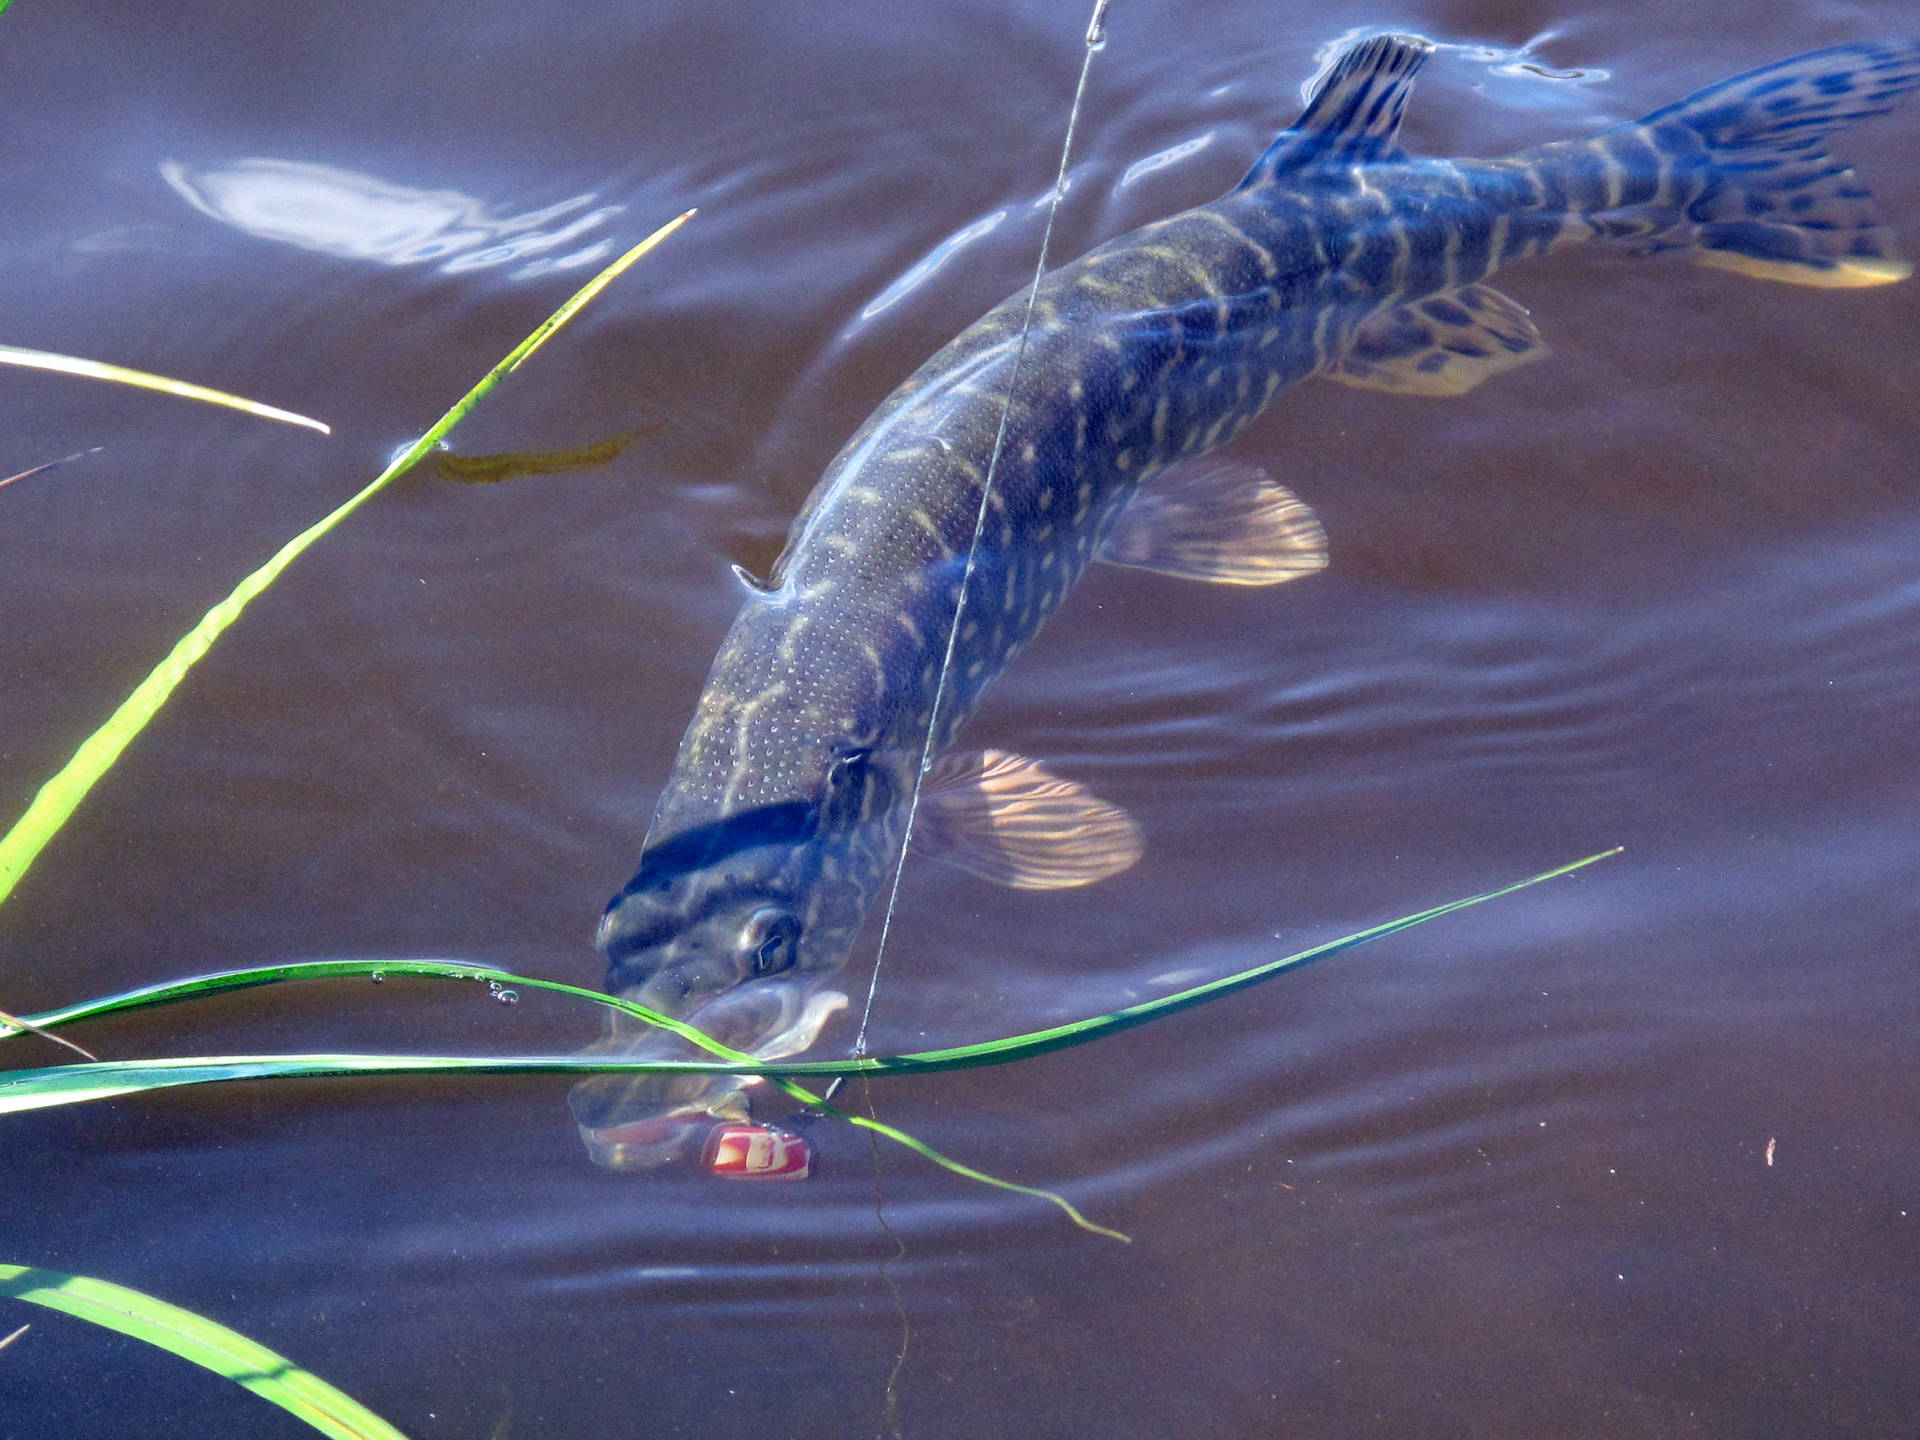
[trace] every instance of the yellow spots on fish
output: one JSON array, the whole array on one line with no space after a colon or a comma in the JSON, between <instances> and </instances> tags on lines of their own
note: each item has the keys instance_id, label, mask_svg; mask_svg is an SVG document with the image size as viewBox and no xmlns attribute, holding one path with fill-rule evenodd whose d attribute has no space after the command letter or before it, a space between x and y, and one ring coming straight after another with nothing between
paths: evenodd
<instances>
[{"instance_id":1,"label":"yellow spots on fish","mask_svg":"<svg viewBox=\"0 0 1920 1440\"><path fill-rule=\"evenodd\" d=\"M1170 403L1169 397L1164 393L1156 400L1150 423L1150 444L1157 453L1165 444Z\"/></svg>"},{"instance_id":2,"label":"yellow spots on fish","mask_svg":"<svg viewBox=\"0 0 1920 1440\"><path fill-rule=\"evenodd\" d=\"M1133 457L1131 449L1127 448L1117 452L1114 459L1115 468L1120 472L1124 473L1131 469L1133 464Z\"/></svg>"},{"instance_id":3,"label":"yellow spots on fish","mask_svg":"<svg viewBox=\"0 0 1920 1440\"><path fill-rule=\"evenodd\" d=\"M1035 507L1043 513L1051 509L1056 500L1056 492L1053 487L1049 486L1042 489L1035 498Z\"/></svg>"},{"instance_id":4,"label":"yellow spots on fish","mask_svg":"<svg viewBox=\"0 0 1920 1440\"><path fill-rule=\"evenodd\" d=\"M1412 254L1411 227L1403 222L1394 222L1387 227L1392 238L1394 249L1389 271L1389 289L1397 295L1405 291Z\"/></svg>"},{"instance_id":5,"label":"yellow spots on fish","mask_svg":"<svg viewBox=\"0 0 1920 1440\"><path fill-rule=\"evenodd\" d=\"M1132 390L1138 382L1137 374L1130 368L1122 372L1119 384L1120 390L1124 393Z\"/></svg>"},{"instance_id":6,"label":"yellow spots on fish","mask_svg":"<svg viewBox=\"0 0 1920 1440\"><path fill-rule=\"evenodd\" d=\"M1321 308L1316 318L1312 338L1313 350L1318 363L1323 365L1334 358L1329 347L1329 334L1335 314L1335 306L1328 305Z\"/></svg>"},{"instance_id":7,"label":"yellow spots on fish","mask_svg":"<svg viewBox=\"0 0 1920 1440\"><path fill-rule=\"evenodd\" d=\"M923 507L911 506L907 510L907 517L916 526L940 544L943 553L945 549L945 539L939 527L932 517Z\"/></svg>"},{"instance_id":8,"label":"yellow spots on fish","mask_svg":"<svg viewBox=\"0 0 1920 1440\"><path fill-rule=\"evenodd\" d=\"M1072 518L1073 524L1078 525L1083 522L1090 510L1094 486L1089 482L1081 485L1078 492L1078 503Z\"/></svg>"},{"instance_id":9,"label":"yellow spots on fish","mask_svg":"<svg viewBox=\"0 0 1920 1440\"><path fill-rule=\"evenodd\" d=\"M1489 231L1487 267L1482 278L1493 273L1504 261L1511 228L1511 217L1503 211L1496 215Z\"/></svg>"},{"instance_id":10,"label":"yellow spots on fish","mask_svg":"<svg viewBox=\"0 0 1920 1440\"><path fill-rule=\"evenodd\" d=\"M1200 442L1202 437L1202 432L1198 426L1188 428L1181 441L1179 448L1184 453L1193 451Z\"/></svg>"},{"instance_id":11,"label":"yellow spots on fish","mask_svg":"<svg viewBox=\"0 0 1920 1440\"><path fill-rule=\"evenodd\" d=\"M885 697L888 687L888 681L886 667L879 651L871 642L863 640L857 642L858 649L871 668L872 676L872 697L877 699Z\"/></svg>"},{"instance_id":12,"label":"yellow spots on fish","mask_svg":"<svg viewBox=\"0 0 1920 1440\"><path fill-rule=\"evenodd\" d=\"M1590 148L1599 158L1605 188L1606 208L1611 209L1622 205L1627 174L1623 166L1605 145L1595 145Z\"/></svg>"},{"instance_id":13,"label":"yellow spots on fish","mask_svg":"<svg viewBox=\"0 0 1920 1440\"><path fill-rule=\"evenodd\" d=\"M978 679L985 669L985 662L981 660L974 660L967 664L964 672L969 679Z\"/></svg>"},{"instance_id":14,"label":"yellow spots on fish","mask_svg":"<svg viewBox=\"0 0 1920 1440\"><path fill-rule=\"evenodd\" d=\"M1271 326L1262 330L1256 341L1256 348L1263 350L1269 348L1280 339L1281 333L1280 328Z\"/></svg>"},{"instance_id":15,"label":"yellow spots on fish","mask_svg":"<svg viewBox=\"0 0 1920 1440\"><path fill-rule=\"evenodd\" d=\"M962 641L971 642L978 638L980 631L980 626L977 620L969 620L963 625L960 635Z\"/></svg>"},{"instance_id":16,"label":"yellow spots on fish","mask_svg":"<svg viewBox=\"0 0 1920 1440\"><path fill-rule=\"evenodd\" d=\"M1568 212L1561 217L1558 231L1549 243L1548 250L1554 250L1582 243L1593 237L1596 232L1595 228L1579 215Z\"/></svg>"},{"instance_id":17,"label":"yellow spots on fish","mask_svg":"<svg viewBox=\"0 0 1920 1440\"><path fill-rule=\"evenodd\" d=\"M1194 217L1210 222L1227 232L1229 236L1255 258L1264 278L1270 281L1278 276L1279 268L1270 252L1247 235L1245 231L1217 212L1205 207L1189 213Z\"/></svg>"},{"instance_id":18,"label":"yellow spots on fish","mask_svg":"<svg viewBox=\"0 0 1920 1440\"><path fill-rule=\"evenodd\" d=\"M1036 543L1044 544L1050 540L1054 532L1053 524L1049 523L1040 526L1034 531L1033 538Z\"/></svg>"},{"instance_id":19,"label":"yellow spots on fish","mask_svg":"<svg viewBox=\"0 0 1920 1440\"><path fill-rule=\"evenodd\" d=\"M793 616L781 638L777 651L779 658L790 666L794 663L798 645L814 618L810 613L802 612Z\"/></svg>"},{"instance_id":20,"label":"yellow spots on fish","mask_svg":"<svg viewBox=\"0 0 1920 1440\"><path fill-rule=\"evenodd\" d=\"M918 647L925 643L924 632L911 614L901 613L897 617L897 622L914 646Z\"/></svg>"},{"instance_id":21,"label":"yellow spots on fish","mask_svg":"<svg viewBox=\"0 0 1920 1440\"><path fill-rule=\"evenodd\" d=\"M1278 371L1271 371L1267 376L1263 384L1261 403L1263 407L1273 396L1281 385L1282 377Z\"/></svg>"},{"instance_id":22,"label":"yellow spots on fish","mask_svg":"<svg viewBox=\"0 0 1920 1440\"><path fill-rule=\"evenodd\" d=\"M784 681L777 681L762 690L759 694L741 702L733 710L734 753L744 756L750 753L750 739L756 722L765 710L787 695L790 686ZM751 777L754 767L745 765L732 774L723 788L722 802L729 805L733 803L743 782Z\"/></svg>"},{"instance_id":23,"label":"yellow spots on fish","mask_svg":"<svg viewBox=\"0 0 1920 1440\"><path fill-rule=\"evenodd\" d=\"M1215 366L1209 370L1204 378L1204 384L1210 388L1217 386L1223 375L1223 367Z\"/></svg>"},{"instance_id":24,"label":"yellow spots on fish","mask_svg":"<svg viewBox=\"0 0 1920 1440\"><path fill-rule=\"evenodd\" d=\"M1034 442L1028 441L1022 444L1020 453L1022 461L1030 466L1037 461L1037 450Z\"/></svg>"}]
</instances>

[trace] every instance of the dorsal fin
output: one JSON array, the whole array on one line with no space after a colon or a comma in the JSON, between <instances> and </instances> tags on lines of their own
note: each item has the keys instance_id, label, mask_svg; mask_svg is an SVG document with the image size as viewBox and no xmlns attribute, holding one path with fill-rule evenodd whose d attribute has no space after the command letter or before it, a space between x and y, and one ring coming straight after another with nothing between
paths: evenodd
<instances>
[{"instance_id":1,"label":"dorsal fin","mask_svg":"<svg viewBox=\"0 0 1920 1440\"><path fill-rule=\"evenodd\" d=\"M1434 49L1433 43L1413 35L1385 33L1348 48L1317 87L1298 121L1276 139L1242 184L1252 186L1291 170L1324 164L1353 165L1391 158L1398 154L1397 137L1402 111L1416 74Z\"/></svg>"}]
</instances>

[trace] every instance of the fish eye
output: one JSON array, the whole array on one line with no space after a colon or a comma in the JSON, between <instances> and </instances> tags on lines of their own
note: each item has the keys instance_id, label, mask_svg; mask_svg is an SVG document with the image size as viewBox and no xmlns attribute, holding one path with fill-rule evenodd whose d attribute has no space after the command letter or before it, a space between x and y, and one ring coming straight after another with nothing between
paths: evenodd
<instances>
[{"instance_id":1,"label":"fish eye","mask_svg":"<svg viewBox=\"0 0 1920 1440\"><path fill-rule=\"evenodd\" d=\"M772 975L790 968L797 962L800 927L797 919L789 912L771 908L765 908L755 912L748 922L743 936L744 944L751 954L752 974L757 977Z\"/></svg>"}]
</instances>

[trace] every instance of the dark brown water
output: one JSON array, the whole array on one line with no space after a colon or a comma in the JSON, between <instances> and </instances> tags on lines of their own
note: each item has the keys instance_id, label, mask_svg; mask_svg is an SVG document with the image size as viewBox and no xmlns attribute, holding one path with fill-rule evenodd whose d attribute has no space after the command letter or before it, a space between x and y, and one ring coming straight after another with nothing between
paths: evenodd
<instances>
[{"instance_id":1,"label":"dark brown water","mask_svg":"<svg viewBox=\"0 0 1920 1440\"><path fill-rule=\"evenodd\" d=\"M973 737L1051 760L1141 817L1147 859L1094 891L1030 897L911 867L874 1017L877 1050L977 1039L1102 1010L1619 843L1608 864L1137 1032L1020 1066L875 1086L881 1116L985 1168L1064 1191L1135 1244L1088 1238L1041 1204L983 1189L831 1129L816 1180L789 1188L609 1175L587 1165L554 1080L250 1085L35 1114L0 1125L1 1259L106 1277L215 1316L319 1371L417 1437L869 1437L884 1430L893 1368L901 1434L920 1437L1905 1437L1920 1429L1920 1179L1915 805L1920 804L1920 288L1830 294L1591 251L1508 273L1556 353L1452 403L1305 386L1239 442L1316 506L1332 538L1330 571L1268 593L1097 572L991 697ZM631 862L736 591L727 562L764 563L830 453L901 375L1031 271L1087 18L1078 5L397 4L346 11L20 0L0 21L6 145L0 339L197 378L333 420L333 439L71 379L0 371L0 474L95 444L105 453L0 492L0 789L10 818L176 637L243 573L361 484L612 252L691 204L703 211L462 427L462 451L568 447L665 421L606 471L484 487L406 480L300 563L217 648L0 911L0 1007L25 1012L133 984L279 957L454 955L593 984L592 923ZM1408 119L1415 149L1494 154L1630 118L1724 75L1817 46L1911 31L1903 3L1320 6L1116 4L1084 112L1057 254L1218 193L1293 113L1316 50L1353 26L1395 24L1508 53L1534 39L1554 78L1459 49L1431 63ZM109 1056L269 1049L573 1049L598 1023L574 1007L399 983L269 992L94 1027L81 1038ZM0 1357L0 1437L301 1435L299 1423L155 1350L14 1304L0 1323L35 1327ZM1920 250L1919 108L1847 140L1909 250Z\"/></svg>"}]
</instances>

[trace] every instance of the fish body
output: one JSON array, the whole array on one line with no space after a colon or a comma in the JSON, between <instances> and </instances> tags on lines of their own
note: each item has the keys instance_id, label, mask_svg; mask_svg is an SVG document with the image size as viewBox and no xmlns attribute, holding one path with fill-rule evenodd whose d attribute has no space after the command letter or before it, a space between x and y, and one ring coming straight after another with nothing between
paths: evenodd
<instances>
[{"instance_id":1,"label":"fish body","mask_svg":"<svg viewBox=\"0 0 1920 1440\"><path fill-rule=\"evenodd\" d=\"M958 758L950 748L995 676L1024 648L1096 558L1236 583L1273 583L1323 564L1318 528L1297 501L1262 476L1205 464L1283 391L1313 376L1408 394L1454 395L1542 352L1527 312L1483 282L1510 263L1596 239L1667 250L1763 278L1826 286L1886 283L1909 273L1852 172L1825 151L1832 130L1886 109L1920 82L1920 44L1845 45L1734 78L1632 124L1491 161L1407 157L1396 142L1401 107L1430 44L1383 35L1350 49L1243 182L1221 198L1110 240L1000 304L931 357L890 395L836 456L794 523L786 550L727 633L664 790L634 879L611 901L599 931L611 991L672 1014L764 1059L806 1048L841 997L828 988L896 867L908 831L968 869L1015 884L1082 883L1130 863L1139 843L1125 816L1018 756ZM731 1084L695 1078L602 1077L577 1086L571 1102L596 1160L647 1166L685 1151L705 1118L742 1109ZM616 1022L606 1048L666 1056L680 1043Z\"/></svg>"}]
</instances>

